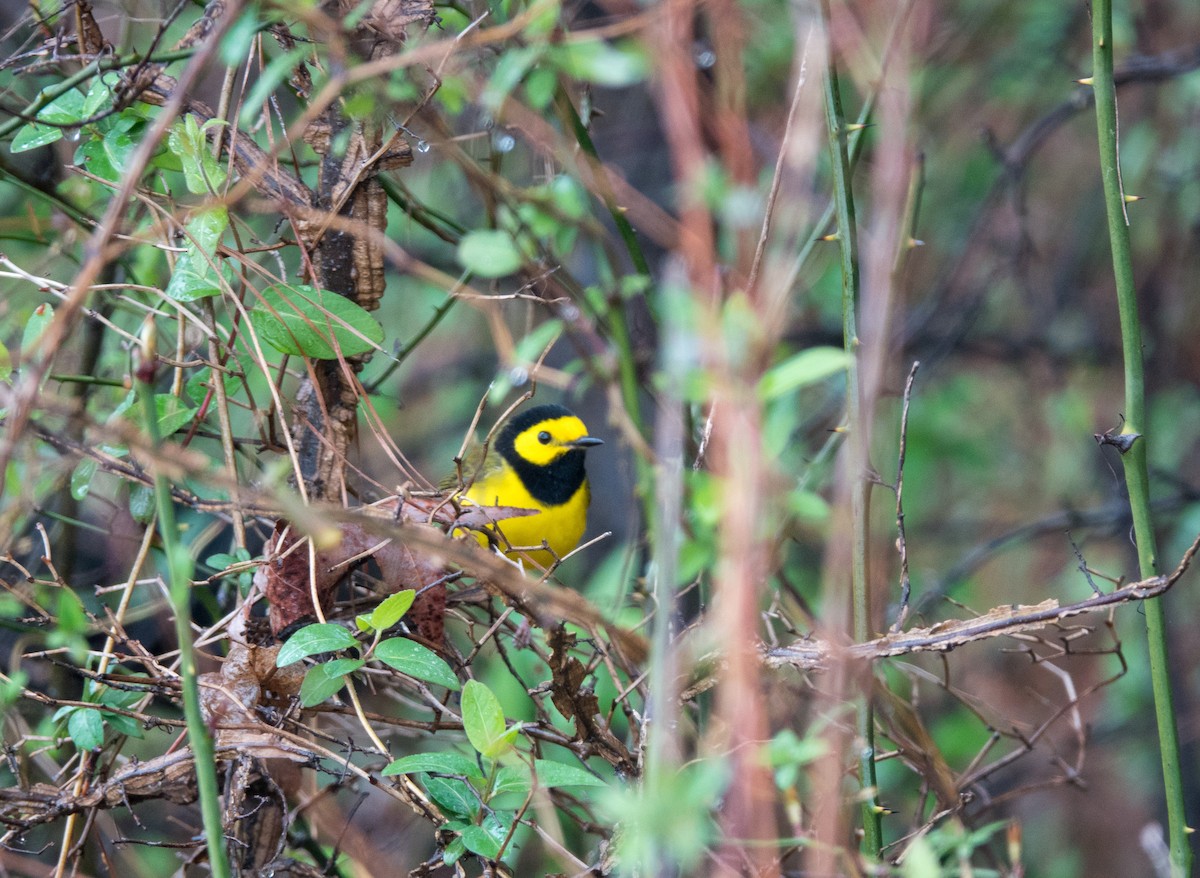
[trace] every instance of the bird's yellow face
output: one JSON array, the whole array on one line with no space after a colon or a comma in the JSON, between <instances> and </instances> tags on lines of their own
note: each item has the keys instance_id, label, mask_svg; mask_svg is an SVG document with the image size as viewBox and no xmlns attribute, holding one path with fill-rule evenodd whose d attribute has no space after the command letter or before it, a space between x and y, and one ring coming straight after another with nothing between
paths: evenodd
<instances>
[{"instance_id":1,"label":"bird's yellow face","mask_svg":"<svg viewBox=\"0 0 1200 878\"><path fill-rule=\"evenodd\" d=\"M514 439L514 450L524 460L535 466L545 466L551 464L576 447L575 443L587 436L587 428L577 416L569 415L541 421L525 429Z\"/></svg>"}]
</instances>

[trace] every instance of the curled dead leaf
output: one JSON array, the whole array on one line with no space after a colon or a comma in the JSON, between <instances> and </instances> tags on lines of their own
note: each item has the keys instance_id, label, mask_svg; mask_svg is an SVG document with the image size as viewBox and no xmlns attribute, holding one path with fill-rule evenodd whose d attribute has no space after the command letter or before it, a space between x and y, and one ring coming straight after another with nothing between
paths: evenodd
<instances>
[{"instance_id":1,"label":"curled dead leaf","mask_svg":"<svg viewBox=\"0 0 1200 878\"><path fill-rule=\"evenodd\" d=\"M363 523L348 521L338 524L337 539L332 545L310 548L309 540L284 520L279 520L264 550L266 560L256 573L256 583L268 599L271 628L276 638L285 639L293 630L318 618L314 605L314 595L322 616L332 608L337 588L347 575L372 560L378 565L386 594L413 588L419 595L407 617L421 636L437 646L443 642L446 599L445 580L457 570L434 550L429 549L430 538L408 544L375 533ZM483 530L500 519L536 514L536 510L507 507L458 506L448 494L392 496L362 509L367 516L398 521L407 527L424 529L433 539L444 539L444 531Z\"/></svg>"},{"instance_id":2,"label":"curled dead leaf","mask_svg":"<svg viewBox=\"0 0 1200 878\"><path fill-rule=\"evenodd\" d=\"M277 668L276 659L280 646L273 642L258 644L253 641L264 639L253 635L246 637L245 626L233 635L229 651L219 671L201 674L199 678L201 707L207 723L212 726L255 723L258 719L254 710L261 704L283 705L298 693L304 676L304 668L299 663ZM257 620L249 620L251 626Z\"/></svg>"}]
</instances>

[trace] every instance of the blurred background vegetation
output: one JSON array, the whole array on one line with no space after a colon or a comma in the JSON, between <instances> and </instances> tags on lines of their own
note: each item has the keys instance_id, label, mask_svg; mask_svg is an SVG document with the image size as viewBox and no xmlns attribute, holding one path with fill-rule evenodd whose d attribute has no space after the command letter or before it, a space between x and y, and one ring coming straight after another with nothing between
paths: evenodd
<instances>
[{"instance_id":1,"label":"blurred background vegetation","mask_svg":"<svg viewBox=\"0 0 1200 878\"><path fill-rule=\"evenodd\" d=\"M1119 453L1096 436L1120 431L1125 403L1120 333L1092 110L1090 11L1087 4L846 0L824 10L808 2L470 0L466 2L7 4L0 76L0 409L3 690L6 874L206 874L198 811L160 778L146 803L82 798L136 761L162 759L180 733L175 637L149 476L172 482L185 552L197 561L189 607L202 673L228 666L239 617L266 615L254 570L277 518L326 535L334 519L298 498L354 506L447 477L477 415L479 437L523 394L570 406L606 444L591 454L590 542L530 598L575 590L611 628L572 618L565 646L552 619L511 616L468 562L452 594L444 656L453 678L482 681L520 731L515 755L480 747L455 688L370 666L322 704L270 699L266 680L242 725L320 743L312 762L257 771L288 809L261 862L231 846L235 874L265 874L267 859L342 875L1165 875L1166 822L1141 608L1135 603L1016 636L856 665L834 658L815 671L767 660L793 644L850 642L852 555L867 561L868 638L1052 598L1065 605L1139 577ZM1147 0L1114 11L1121 161L1146 362L1151 490L1161 570L1172 570L1200 528L1200 7ZM854 355L864 411L848 431L842 249L851 234L829 214L835 186L822 83L835 69L848 120L861 274ZM1200 808L1200 668L1194 575L1164 596L1187 812ZM858 833L864 696L874 705L883 848L862 850ZM151 445L134 393L151 323L161 358L151 376L162 446ZM333 437L304 401L312 383L347 394L355 430ZM283 319L276 309L300 285L322 287L363 306L330 322L328 298ZM467 753L481 773L387 772L390 759ZM368 570L343 588L330 620L348 624L379 601ZM895 491L906 403L903 503L910 600L902 605ZM565 656L581 663L575 696L596 695L598 721L563 708ZM496 790L494 772L523 758L548 789ZM850 511L857 477L872 484L866 542L854 547ZM316 324L350 327L324 355L293 334ZM651 641L644 662L613 647L617 627ZM284 437L336 456L320 478ZM594 781L555 784L542 759L585 771ZM221 762L228 832L239 774ZM335 237L356 265L336 267ZM206 701L209 722L236 721ZM223 403L211 375L227 369Z\"/></svg>"}]
</instances>

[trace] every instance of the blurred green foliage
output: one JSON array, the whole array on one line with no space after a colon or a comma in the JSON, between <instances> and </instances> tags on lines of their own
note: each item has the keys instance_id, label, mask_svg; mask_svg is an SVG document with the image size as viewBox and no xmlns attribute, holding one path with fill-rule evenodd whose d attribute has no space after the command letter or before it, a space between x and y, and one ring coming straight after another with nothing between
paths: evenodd
<instances>
[{"instance_id":1,"label":"blurred green foliage","mask_svg":"<svg viewBox=\"0 0 1200 878\"><path fill-rule=\"evenodd\" d=\"M666 617L679 665L631 667L594 628L569 626L569 645L551 644L552 619L521 620L474 582L452 607L445 657L403 636L357 581L324 634L287 659L309 663L296 703L258 718L310 733L382 784L410 777L446 820L413 819L396 798L354 816L393 869L478 875L497 859L513 874L633 873L709 874L724 845L772 850L791 875L811 853L821 794L853 804L856 790L818 787L822 758L838 759L824 677L772 668L753 684L768 730L759 748L773 825L764 840L723 837L738 784L720 692L721 601L740 549L727 544L731 508L755 510L755 631L735 632L764 649L839 635L846 599L840 540L845 353L836 243L821 240L799 261L831 192L819 110L786 129L796 79L820 80L823 33L816 11L770 0L730 4L736 34L710 9L697 10L682 53L697 94L690 135L667 109L663 11L507 0L438 7L381 57L421 57L355 80L372 43L357 30L371 3L337 21L318 5L250 4L222 37L208 77L188 97L224 114L180 113L142 168L131 161L164 109L127 92L127 75L152 39L170 77L181 77L196 49L172 50L201 12L115 24L108 6L96 13L114 52L94 61L50 52L74 27L60 9L25 18L6 39L0 177L0 381L4 382L3 625L6 787L100 775L166 752L171 734L102 707L176 717L158 549L138 552L153 511L136 419L126 418L138 335L152 321L164 356L155 398L188 551L208 564L195 584L194 621L213 660L231 656L230 621L258 591L244 562L261 558L270 517L251 514L243 544L231 527L229 475L301 516L285 442L301 389L321 366L363 353L357 439L350 450L352 504L445 478L481 403L477 438L524 392L569 403L608 444L589 458L594 496L589 536L612 533L555 572L610 624L647 635ZM848 3L837 44L848 116L877 96L906 104L899 128L875 114L855 176L864 253L896 255L895 302L853 354L881 357L871 433L873 629L881 634L900 616L895 496L904 376L920 359L902 465L913 628L1020 603L1079 600L1091 593L1075 548L1102 588L1134 571L1119 459L1092 438L1121 423L1121 365L1092 122L1080 85L1091 65L1084 7L971 0L932 8L909 5L895 56L884 52L895 10ZM876 677L911 705L963 795L955 814L938 814L929 769L907 748L912 729L880 728L879 796L886 807L883 875L1013 874L1017 858L1035 875L1149 874L1137 830L1159 817L1157 760L1137 609L1125 607L1078 639L1059 631L878 663ZM1171 569L1200 528L1198 197L1196 9L1117 9L1117 64L1141 60L1121 92L1121 146L1135 256L1151 385L1149 443L1163 570ZM359 129L411 146L411 165L363 173L385 185L382 299L368 310L316 285L301 229L330 204L288 205L229 157L236 135L313 193L331 172L303 113L326 88L335 93L330 155L341 156ZM705 429L742 399L754 406L764 488L729 483ZM909 175L923 179L916 245L878 237L889 204L883 168L898 136ZM1186 634L1196 601L1185 582L1166 598L1176 628L1179 717L1195 714L1199 655ZM721 298L715 305L688 277L683 209L694 199L712 236ZM764 290L745 290L734 266L757 243L780 149L786 159L763 252ZM676 752L661 765L649 758L655 676L686 701L666 720ZM354 778L325 757L311 779L353 816ZM131 173L138 183L102 250L93 247L96 224ZM22 850L54 862L62 824L31 829ZM663 520L662 469L680 460L679 521ZM118 862L145 875L166 867L162 851L126 845ZM100 874L110 839L92 826L79 862ZM334 837L303 846L297 824L288 852L323 867ZM657 446L674 394L686 431L678 446ZM732 116L748 130L747 176L729 158ZM680 178L684 133L703 155L695 178ZM655 557L649 536L679 532L678 558ZM72 281L98 259L94 290L79 298ZM658 603L654 584L665 568L675 605ZM364 725L388 744L390 763L369 749ZM55 320L70 329L56 351L44 342ZM1024 828L1015 855L1001 826Z\"/></svg>"}]
</instances>

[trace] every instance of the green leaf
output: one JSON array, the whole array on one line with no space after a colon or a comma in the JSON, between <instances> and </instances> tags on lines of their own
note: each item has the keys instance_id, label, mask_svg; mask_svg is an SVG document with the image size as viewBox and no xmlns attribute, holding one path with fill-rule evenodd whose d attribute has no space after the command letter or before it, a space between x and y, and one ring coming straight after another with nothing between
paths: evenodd
<instances>
[{"instance_id":1,"label":"green leaf","mask_svg":"<svg viewBox=\"0 0 1200 878\"><path fill-rule=\"evenodd\" d=\"M819 738L801 738L792 729L784 729L775 735L764 749L760 753L760 759L765 764L775 768L795 765L804 766L824 754L826 747Z\"/></svg>"},{"instance_id":2,"label":"green leaf","mask_svg":"<svg viewBox=\"0 0 1200 878\"><path fill-rule=\"evenodd\" d=\"M464 687L461 700L461 707L465 732L472 746L485 757L495 759L507 752L511 747L511 741L506 741L506 723L502 708L497 698L486 685L475 680L469 680Z\"/></svg>"},{"instance_id":3,"label":"green leaf","mask_svg":"<svg viewBox=\"0 0 1200 878\"><path fill-rule=\"evenodd\" d=\"M138 689L122 690L104 686L100 694L99 703L104 706L132 709L136 703L144 697L147 691ZM142 674L126 674L132 684L134 678L140 679L148 686L152 685L153 681L149 676Z\"/></svg>"},{"instance_id":4,"label":"green leaf","mask_svg":"<svg viewBox=\"0 0 1200 878\"><path fill-rule=\"evenodd\" d=\"M227 67L235 68L245 61L254 39L261 27L260 20L264 11L254 4L237 18L226 33L218 42L218 51L222 64Z\"/></svg>"},{"instance_id":5,"label":"green leaf","mask_svg":"<svg viewBox=\"0 0 1200 878\"><path fill-rule=\"evenodd\" d=\"M970 832L954 846L960 850L964 849L974 850L990 841L992 837L1005 830L1010 825L1008 820L998 820L977 828Z\"/></svg>"},{"instance_id":6,"label":"green leaf","mask_svg":"<svg viewBox=\"0 0 1200 878\"><path fill-rule=\"evenodd\" d=\"M103 146L105 156L110 164L120 175L124 174L130 159L140 142L141 130L135 133L127 130L118 130L104 137L101 142Z\"/></svg>"},{"instance_id":7,"label":"green leaf","mask_svg":"<svg viewBox=\"0 0 1200 878\"><path fill-rule=\"evenodd\" d=\"M506 276L518 270L524 262L523 256L516 244L508 233L500 230L475 230L462 237L457 249L457 258L464 267L481 277L488 278L497 278Z\"/></svg>"},{"instance_id":8,"label":"green leaf","mask_svg":"<svg viewBox=\"0 0 1200 878\"><path fill-rule=\"evenodd\" d=\"M435 97L436 102L450 115L460 114L474 90L469 89L465 77L461 76L451 75L445 77L441 88L437 90ZM443 7L448 11L451 7ZM443 13L442 17L444 21L446 17Z\"/></svg>"},{"instance_id":9,"label":"green leaf","mask_svg":"<svg viewBox=\"0 0 1200 878\"><path fill-rule=\"evenodd\" d=\"M548 187L538 187L538 190L531 191L530 196L539 199L538 203L529 202L519 205L516 211L518 221L510 225L543 241L553 237L562 229L572 229L570 225L562 222L560 217L544 208L543 201L549 198Z\"/></svg>"},{"instance_id":10,"label":"green leaf","mask_svg":"<svg viewBox=\"0 0 1200 878\"><path fill-rule=\"evenodd\" d=\"M345 676L361 668L366 662L360 659L338 659L322 664L316 665L308 669L300 689L300 700L303 707L309 707L321 703L341 689L345 682Z\"/></svg>"},{"instance_id":11,"label":"green leaf","mask_svg":"<svg viewBox=\"0 0 1200 878\"><path fill-rule=\"evenodd\" d=\"M49 103L37 113L37 119L55 124L49 126L31 122L17 131L9 150L14 153L26 151L58 141L64 136L64 128L59 126L68 126L87 118L83 111L85 103L85 96L76 89L70 89Z\"/></svg>"},{"instance_id":12,"label":"green leaf","mask_svg":"<svg viewBox=\"0 0 1200 878\"><path fill-rule=\"evenodd\" d=\"M128 716L102 711L103 722L109 726L115 733L129 737L140 739L145 737L141 723ZM135 694L140 696L140 692Z\"/></svg>"},{"instance_id":13,"label":"green leaf","mask_svg":"<svg viewBox=\"0 0 1200 878\"><path fill-rule=\"evenodd\" d=\"M331 660L320 665L330 676L345 676L356 671L365 665L366 661L362 659L352 658L341 658Z\"/></svg>"},{"instance_id":14,"label":"green leaf","mask_svg":"<svg viewBox=\"0 0 1200 878\"><path fill-rule=\"evenodd\" d=\"M396 624L411 607L415 599L416 594L414 590L408 589L393 594L383 600L371 613L357 617L376 631L384 631Z\"/></svg>"},{"instance_id":15,"label":"green leaf","mask_svg":"<svg viewBox=\"0 0 1200 878\"><path fill-rule=\"evenodd\" d=\"M368 312L348 299L331 292L305 285L279 285L263 291L259 302L250 312L251 324L263 339L281 353L305 356L316 359L337 359L339 349L342 356L355 356L377 349L384 336L382 327Z\"/></svg>"},{"instance_id":16,"label":"green leaf","mask_svg":"<svg viewBox=\"0 0 1200 878\"><path fill-rule=\"evenodd\" d=\"M544 110L549 106L557 90L558 82L557 73L550 67L539 67L529 72L525 80L524 89L527 101L534 110Z\"/></svg>"},{"instance_id":17,"label":"green leaf","mask_svg":"<svg viewBox=\"0 0 1200 878\"><path fill-rule=\"evenodd\" d=\"M137 484L131 484L129 491L129 510L132 518L141 523L148 523L155 513L156 500L153 488L145 485Z\"/></svg>"},{"instance_id":18,"label":"green leaf","mask_svg":"<svg viewBox=\"0 0 1200 878\"><path fill-rule=\"evenodd\" d=\"M364 90L356 90L345 97L342 107L342 111L350 120L362 120L371 116L375 111L378 95L369 87Z\"/></svg>"},{"instance_id":19,"label":"green leaf","mask_svg":"<svg viewBox=\"0 0 1200 878\"><path fill-rule=\"evenodd\" d=\"M0 342L0 382L7 382L13 373L12 358L7 346Z\"/></svg>"},{"instance_id":20,"label":"green leaf","mask_svg":"<svg viewBox=\"0 0 1200 878\"><path fill-rule=\"evenodd\" d=\"M61 589L57 603L57 624L53 633L70 637L84 635L87 631L89 621L77 595L68 589Z\"/></svg>"},{"instance_id":21,"label":"green leaf","mask_svg":"<svg viewBox=\"0 0 1200 878\"><path fill-rule=\"evenodd\" d=\"M159 436L164 439L173 434L192 421L198 409L188 405L178 397L172 394L155 394L155 403Z\"/></svg>"},{"instance_id":22,"label":"green leaf","mask_svg":"<svg viewBox=\"0 0 1200 878\"><path fill-rule=\"evenodd\" d=\"M9 149L14 154L35 149L59 141L64 135L63 129L36 123L29 123L21 128L14 137Z\"/></svg>"},{"instance_id":23,"label":"green leaf","mask_svg":"<svg viewBox=\"0 0 1200 878\"><path fill-rule=\"evenodd\" d=\"M505 731L495 743L494 754L491 758L498 758L513 749L516 741L519 735L522 730L523 724L518 722L507 728Z\"/></svg>"},{"instance_id":24,"label":"green leaf","mask_svg":"<svg viewBox=\"0 0 1200 878\"><path fill-rule=\"evenodd\" d=\"M155 394L155 405L157 425L159 436L165 438L173 434L191 421L197 410L173 394ZM136 391L130 390L108 418L110 424L120 418L141 424L142 410ZM118 456L123 456L128 452L122 447L106 446L103 450Z\"/></svg>"},{"instance_id":25,"label":"green leaf","mask_svg":"<svg viewBox=\"0 0 1200 878\"><path fill-rule=\"evenodd\" d=\"M395 760L382 770L382 775L387 776L422 772L471 778L477 780L483 780L483 775L476 761L462 754L450 752L414 754Z\"/></svg>"},{"instance_id":26,"label":"green leaf","mask_svg":"<svg viewBox=\"0 0 1200 878\"><path fill-rule=\"evenodd\" d=\"M712 815L728 779L728 767L725 763L705 760L690 763L676 771L664 773L653 791L642 785L612 784L597 800L597 811L609 820L619 821L625 831L621 845L623 862L641 862L654 852L670 856L679 862L681 874L690 874L718 832Z\"/></svg>"},{"instance_id":27,"label":"green leaf","mask_svg":"<svg viewBox=\"0 0 1200 878\"><path fill-rule=\"evenodd\" d=\"M331 675L327 673L324 665L315 665L307 670L299 691L299 697L301 705L307 708L321 703L339 691L346 684L344 675Z\"/></svg>"},{"instance_id":28,"label":"green leaf","mask_svg":"<svg viewBox=\"0 0 1200 878\"><path fill-rule=\"evenodd\" d=\"M803 387L817 383L845 370L851 359L844 349L827 346L821 346L804 350L767 370L759 384L759 399L771 400Z\"/></svg>"},{"instance_id":29,"label":"green leaf","mask_svg":"<svg viewBox=\"0 0 1200 878\"><path fill-rule=\"evenodd\" d=\"M219 552L221 553L215 553L202 560L204 564L216 571L222 571L240 561L235 556L228 553Z\"/></svg>"},{"instance_id":30,"label":"green leaf","mask_svg":"<svg viewBox=\"0 0 1200 878\"><path fill-rule=\"evenodd\" d=\"M589 196L586 190L578 180L566 174L560 174L553 179L549 185L549 190L557 210L565 216L574 219L581 219L587 214L590 202Z\"/></svg>"},{"instance_id":31,"label":"green leaf","mask_svg":"<svg viewBox=\"0 0 1200 878\"><path fill-rule=\"evenodd\" d=\"M225 182L226 172L223 166L217 163L209 148L204 132L209 126L224 124L217 120L211 120L201 127L194 117L189 115L180 122L173 125L168 133L168 150L177 156L189 191L195 194L214 194Z\"/></svg>"},{"instance_id":32,"label":"green leaf","mask_svg":"<svg viewBox=\"0 0 1200 878\"><path fill-rule=\"evenodd\" d=\"M176 260L175 267L165 293L171 299L181 302L194 301L201 298L221 295L222 289L217 270L216 250L222 236L229 224L227 209L221 205L215 205L196 212L185 227L187 244L185 252Z\"/></svg>"},{"instance_id":33,"label":"green leaf","mask_svg":"<svg viewBox=\"0 0 1200 878\"><path fill-rule=\"evenodd\" d=\"M500 855L500 845L502 840L498 840L482 826L473 825L465 827L460 834L466 848L477 855L488 860L494 860Z\"/></svg>"},{"instance_id":34,"label":"green leaf","mask_svg":"<svg viewBox=\"0 0 1200 878\"><path fill-rule=\"evenodd\" d=\"M358 642L349 631L339 625L328 623L313 623L295 632L282 646L277 657L277 667L283 667L311 655L327 652L332 652L357 646Z\"/></svg>"},{"instance_id":35,"label":"green leaf","mask_svg":"<svg viewBox=\"0 0 1200 878\"><path fill-rule=\"evenodd\" d=\"M247 594L252 585L256 568L243 566L252 559L248 549L238 547L233 554L218 553L208 557L205 562L208 566L236 584L243 594ZM225 572L236 565L242 568L236 572L231 573Z\"/></svg>"},{"instance_id":36,"label":"green leaf","mask_svg":"<svg viewBox=\"0 0 1200 878\"><path fill-rule=\"evenodd\" d=\"M97 136L86 140L80 144L75 153L74 160L77 165L86 168L88 172L110 182L117 182L120 178L121 173L110 157L104 138Z\"/></svg>"},{"instance_id":37,"label":"green leaf","mask_svg":"<svg viewBox=\"0 0 1200 878\"><path fill-rule=\"evenodd\" d=\"M810 526L823 526L829 522L832 512L829 502L822 496L814 492L801 489L796 489L789 493L786 500L788 509L800 521Z\"/></svg>"},{"instance_id":38,"label":"green leaf","mask_svg":"<svg viewBox=\"0 0 1200 878\"><path fill-rule=\"evenodd\" d=\"M107 72L93 80L80 109L80 119L88 119L111 107L113 100L112 85L118 83L120 78L116 73Z\"/></svg>"},{"instance_id":39,"label":"green leaf","mask_svg":"<svg viewBox=\"0 0 1200 878\"><path fill-rule=\"evenodd\" d=\"M382 662L411 677L455 690L460 689L460 683L449 665L432 651L418 643L404 638L390 638L379 643L372 655Z\"/></svg>"},{"instance_id":40,"label":"green leaf","mask_svg":"<svg viewBox=\"0 0 1200 878\"><path fill-rule=\"evenodd\" d=\"M83 458L76 466L72 473L70 481L70 490L72 497L76 500L82 500L87 494L98 467L98 462L91 458Z\"/></svg>"},{"instance_id":41,"label":"green leaf","mask_svg":"<svg viewBox=\"0 0 1200 878\"><path fill-rule=\"evenodd\" d=\"M27 321L23 331L21 347L22 354L26 356L37 347L42 335L53 319L54 311L49 304L41 304L34 309L33 313Z\"/></svg>"},{"instance_id":42,"label":"green leaf","mask_svg":"<svg viewBox=\"0 0 1200 878\"><path fill-rule=\"evenodd\" d=\"M198 370L190 376L185 385L185 395L198 405L202 405L210 394L215 394L212 370L206 368ZM222 377L227 396L233 397L246 392L244 380L239 376L228 374Z\"/></svg>"},{"instance_id":43,"label":"green leaf","mask_svg":"<svg viewBox=\"0 0 1200 878\"><path fill-rule=\"evenodd\" d=\"M527 795L532 785L532 781L528 767L523 764L502 766L497 772L492 788L493 797L509 793L515 793L523 796Z\"/></svg>"},{"instance_id":44,"label":"green leaf","mask_svg":"<svg viewBox=\"0 0 1200 878\"><path fill-rule=\"evenodd\" d=\"M481 807L480 799L467 784L460 780L435 777L427 777L424 782L425 789L438 805L447 813L472 820L478 813Z\"/></svg>"},{"instance_id":45,"label":"green leaf","mask_svg":"<svg viewBox=\"0 0 1200 878\"><path fill-rule=\"evenodd\" d=\"M70 713L67 723L67 730L70 737L77 747L82 750L95 750L103 745L104 729L103 720L98 710L87 708L77 708Z\"/></svg>"},{"instance_id":46,"label":"green leaf","mask_svg":"<svg viewBox=\"0 0 1200 878\"><path fill-rule=\"evenodd\" d=\"M538 785L544 788L555 788L571 786L595 786L602 787L607 786L606 781L580 767L543 759L537 759L534 764Z\"/></svg>"},{"instance_id":47,"label":"green leaf","mask_svg":"<svg viewBox=\"0 0 1200 878\"><path fill-rule=\"evenodd\" d=\"M542 52L541 48L536 45L509 49L502 54L480 97L480 103L492 113L498 112L504 102L525 76L528 71L535 66Z\"/></svg>"},{"instance_id":48,"label":"green leaf","mask_svg":"<svg viewBox=\"0 0 1200 878\"><path fill-rule=\"evenodd\" d=\"M901 869L901 875L905 878L937 878L942 874L938 858L931 843L925 835L918 835L910 845L904 851Z\"/></svg>"},{"instance_id":49,"label":"green leaf","mask_svg":"<svg viewBox=\"0 0 1200 878\"><path fill-rule=\"evenodd\" d=\"M443 861L446 866L453 866L466 852L466 848L464 843L460 837L455 837L446 847L443 853Z\"/></svg>"},{"instance_id":50,"label":"green leaf","mask_svg":"<svg viewBox=\"0 0 1200 878\"><path fill-rule=\"evenodd\" d=\"M517 343L515 354L516 362L533 364L539 360L545 350L554 343L563 331L563 322L555 318L544 322L528 333Z\"/></svg>"},{"instance_id":51,"label":"green leaf","mask_svg":"<svg viewBox=\"0 0 1200 878\"><path fill-rule=\"evenodd\" d=\"M611 44L598 40L575 41L555 47L555 59L564 71L577 79L612 88L619 88L632 85L645 79L650 70L650 62L644 51L634 41L623 41L619 44Z\"/></svg>"},{"instance_id":52,"label":"green leaf","mask_svg":"<svg viewBox=\"0 0 1200 878\"><path fill-rule=\"evenodd\" d=\"M130 107L87 128L88 134L81 142L75 152L74 160L78 164L87 167L88 171L104 179L115 182L120 180L126 172L130 158L144 136L145 119Z\"/></svg>"},{"instance_id":53,"label":"green leaf","mask_svg":"<svg viewBox=\"0 0 1200 878\"><path fill-rule=\"evenodd\" d=\"M24 696L24 688L29 684L29 678L26 672L17 670L10 673L7 679L0 680L0 708L6 709L14 704Z\"/></svg>"},{"instance_id":54,"label":"green leaf","mask_svg":"<svg viewBox=\"0 0 1200 878\"><path fill-rule=\"evenodd\" d=\"M76 89L72 88L53 100L38 112L37 119L60 125L70 125L79 122L86 117L84 110L86 100L84 95Z\"/></svg>"}]
</instances>

